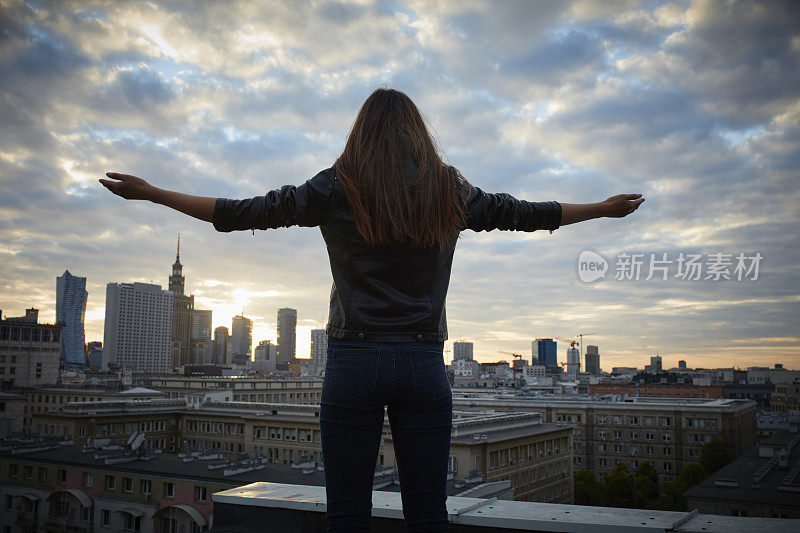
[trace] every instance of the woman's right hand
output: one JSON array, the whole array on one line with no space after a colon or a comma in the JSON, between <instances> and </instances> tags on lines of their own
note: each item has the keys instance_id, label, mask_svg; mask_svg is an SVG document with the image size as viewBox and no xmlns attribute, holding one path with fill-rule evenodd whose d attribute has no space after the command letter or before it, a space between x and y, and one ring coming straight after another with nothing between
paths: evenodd
<instances>
[{"instance_id":1,"label":"woman's right hand","mask_svg":"<svg viewBox=\"0 0 800 533\"><path fill-rule=\"evenodd\" d=\"M645 200L641 194L621 194L610 197L603 202L604 209L606 217L619 218L624 217L634 212Z\"/></svg>"},{"instance_id":2,"label":"woman's right hand","mask_svg":"<svg viewBox=\"0 0 800 533\"><path fill-rule=\"evenodd\" d=\"M130 200L150 200L153 192L155 188L145 180L132 175L110 172L105 173L112 180L101 179L98 181L114 194Z\"/></svg>"}]
</instances>

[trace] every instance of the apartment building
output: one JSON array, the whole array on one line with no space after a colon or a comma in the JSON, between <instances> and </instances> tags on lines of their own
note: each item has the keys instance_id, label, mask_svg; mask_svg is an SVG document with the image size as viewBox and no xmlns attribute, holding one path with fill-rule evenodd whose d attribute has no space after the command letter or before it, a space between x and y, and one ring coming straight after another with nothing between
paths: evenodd
<instances>
[{"instance_id":1,"label":"apartment building","mask_svg":"<svg viewBox=\"0 0 800 533\"><path fill-rule=\"evenodd\" d=\"M0 523L4 531L63 531L82 532L101 531L135 533L177 532L194 533L209 531L213 523L212 493L259 481L285 482L299 484L324 485L324 473L320 471L302 472L294 468L262 464L227 463L217 454L210 453L181 456L169 454L137 454L104 450L100 447L85 449L75 446L60 446L56 443L42 450L28 452L20 448L0 453L0 504L2 508Z\"/></svg>"},{"instance_id":2,"label":"apartment building","mask_svg":"<svg viewBox=\"0 0 800 533\"><path fill-rule=\"evenodd\" d=\"M138 402L72 403L57 412L35 414L32 426L40 435L72 438L76 446L90 445L100 438L124 443L133 432L144 433L143 447L161 449L163 453L214 452L231 460L242 454L264 458L267 464L311 468L323 465L318 405L239 402L208 402L191 409L183 399L164 399ZM571 428L542 423L542 416L530 413L473 413L456 414L451 449L450 477L463 483L510 481L515 498L568 503L572 501L572 455ZM387 469L396 468L388 417L384 427L378 462Z\"/></svg>"},{"instance_id":3,"label":"apartment building","mask_svg":"<svg viewBox=\"0 0 800 533\"><path fill-rule=\"evenodd\" d=\"M629 396L648 397L685 398L723 398L723 388L719 386L712 386L677 384L646 384L622 383L600 383L596 384L589 384L587 392L591 395L621 394Z\"/></svg>"},{"instance_id":4,"label":"apartment building","mask_svg":"<svg viewBox=\"0 0 800 533\"><path fill-rule=\"evenodd\" d=\"M733 455L737 457L756 444L756 403L748 400L726 400L658 399L642 398L617 401L596 399L586 396L497 397L472 393L469 398L455 393L454 404L456 409L464 410L468 409L541 413L543 421L572 427L574 469L586 468L602 477L621 462L634 470L645 462L651 462L658 472L662 481L673 481L685 464L699 460L702 445L716 438L727 440Z\"/></svg>"},{"instance_id":5,"label":"apartment building","mask_svg":"<svg viewBox=\"0 0 800 533\"><path fill-rule=\"evenodd\" d=\"M98 402L136 400L147 400L165 398L166 394L162 392L138 387L134 387L123 390L90 388L82 387L37 387L23 389L15 391L26 399L20 423L20 431L32 432L31 424L33 415L39 413L59 411L63 409L65 405L75 402Z\"/></svg>"},{"instance_id":6,"label":"apartment building","mask_svg":"<svg viewBox=\"0 0 800 533\"><path fill-rule=\"evenodd\" d=\"M515 500L562 503L573 503L573 478L570 428L542 423L541 415L533 413L514 413L492 414L479 413L474 415L467 414L454 419L451 435L451 444L448 473L448 478L469 479L479 478L486 482L510 481ZM395 466L394 447L384 446L384 465ZM390 434L385 437L386 442L393 441Z\"/></svg>"},{"instance_id":7,"label":"apartment building","mask_svg":"<svg viewBox=\"0 0 800 533\"><path fill-rule=\"evenodd\" d=\"M234 401L247 402L261 402L319 404L321 398L322 380L317 378L293 379L271 379L260 377L216 377L169 375L150 376L140 375L133 380L139 386L165 392L169 398L183 398L187 393L217 389L231 389Z\"/></svg>"}]
</instances>

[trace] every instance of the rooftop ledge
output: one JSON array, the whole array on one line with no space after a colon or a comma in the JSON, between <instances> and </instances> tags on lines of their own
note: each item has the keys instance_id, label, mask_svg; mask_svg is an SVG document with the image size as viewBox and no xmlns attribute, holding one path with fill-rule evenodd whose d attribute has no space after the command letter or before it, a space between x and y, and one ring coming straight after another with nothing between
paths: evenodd
<instances>
[{"instance_id":1,"label":"rooftop ledge","mask_svg":"<svg viewBox=\"0 0 800 533\"><path fill-rule=\"evenodd\" d=\"M645 532L663 531L668 532L795 532L800 531L800 520L763 518L745 518L699 514L695 511L688 513L595 507L460 497L448 497L447 507L451 524L451 531L461 533L492 531L592 532L596 531ZM214 532L325 532L326 487L259 482L213 494L214 510ZM400 492L373 491L372 531L386 532L406 532L403 520Z\"/></svg>"}]
</instances>

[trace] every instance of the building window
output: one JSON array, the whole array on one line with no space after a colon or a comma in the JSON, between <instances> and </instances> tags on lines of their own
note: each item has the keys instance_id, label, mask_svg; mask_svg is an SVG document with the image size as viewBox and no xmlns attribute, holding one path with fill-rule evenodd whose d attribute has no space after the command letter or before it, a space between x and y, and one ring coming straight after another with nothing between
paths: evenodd
<instances>
[{"instance_id":1,"label":"building window","mask_svg":"<svg viewBox=\"0 0 800 533\"><path fill-rule=\"evenodd\" d=\"M47 480L48 475L47 468L41 467L39 467L38 472L38 479L43 482Z\"/></svg>"},{"instance_id":2,"label":"building window","mask_svg":"<svg viewBox=\"0 0 800 533\"><path fill-rule=\"evenodd\" d=\"M101 522L102 526L108 527L110 524L110 511L106 509L103 509L101 513Z\"/></svg>"},{"instance_id":3,"label":"building window","mask_svg":"<svg viewBox=\"0 0 800 533\"><path fill-rule=\"evenodd\" d=\"M672 463L668 462L664 462L663 465L663 470L666 472L671 472L672 470Z\"/></svg>"},{"instance_id":4,"label":"building window","mask_svg":"<svg viewBox=\"0 0 800 533\"><path fill-rule=\"evenodd\" d=\"M67 471L64 469L58 469L57 473L58 477L58 481L61 483L66 483L67 479Z\"/></svg>"},{"instance_id":5,"label":"building window","mask_svg":"<svg viewBox=\"0 0 800 533\"><path fill-rule=\"evenodd\" d=\"M25 479L31 480L33 477L33 467L29 465L24 466L24 475Z\"/></svg>"},{"instance_id":6,"label":"building window","mask_svg":"<svg viewBox=\"0 0 800 533\"><path fill-rule=\"evenodd\" d=\"M128 477L123 477L123 488L125 492L132 492L133 490L133 479Z\"/></svg>"},{"instance_id":7,"label":"building window","mask_svg":"<svg viewBox=\"0 0 800 533\"><path fill-rule=\"evenodd\" d=\"M19 473L19 465L17 464L9 464L8 473L9 478L14 478L18 477Z\"/></svg>"},{"instance_id":8,"label":"building window","mask_svg":"<svg viewBox=\"0 0 800 533\"><path fill-rule=\"evenodd\" d=\"M146 496L150 495L152 491L151 490L151 480L147 479L142 479L140 482L141 493Z\"/></svg>"},{"instance_id":9,"label":"building window","mask_svg":"<svg viewBox=\"0 0 800 533\"><path fill-rule=\"evenodd\" d=\"M13 496L11 495L6 495L5 498L4 510L9 511L12 509L13 505Z\"/></svg>"},{"instance_id":10,"label":"building window","mask_svg":"<svg viewBox=\"0 0 800 533\"><path fill-rule=\"evenodd\" d=\"M600 467L606 467L607 463L607 460L604 458L599 458L599 462L598 463Z\"/></svg>"},{"instance_id":11,"label":"building window","mask_svg":"<svg viewBox=\"0 0 800 533\"><path fill-rule=\"evenodd\" d=\"M199 502L205 502L207 498L207 488L204 486L195 486L195 500Z\"/></svg>"},{"instance_id":12,"label":"building window","mask_svg":"<svg viewBox=\"0 0 800 533\"><path fill-rule=\"evenodd\" d=\"M115 490L116 486L116 477L111 475L107 475L105 476L106 484L106 489L109 490Z\"/></svg>"},{"instance_id":13,"label":"building window","mask_svg":"<svg viewBox=\"0 0 800 533\"><path fill-rule=\"evenodd\" d=\"M89 488L93 487L93 474L91 473L85 472L83 475L83 485L85 488Z\"/></svg>"},{"instance_id":14,"label":"building window","mask_svg":"<svg viewBox=\"0 0 800 533\"><path fill-rule=\"evenodd\" d=\"M164 482L164 497L170 498L174 498L174 484L170 482Z\"/></svg>"}]
</instances>

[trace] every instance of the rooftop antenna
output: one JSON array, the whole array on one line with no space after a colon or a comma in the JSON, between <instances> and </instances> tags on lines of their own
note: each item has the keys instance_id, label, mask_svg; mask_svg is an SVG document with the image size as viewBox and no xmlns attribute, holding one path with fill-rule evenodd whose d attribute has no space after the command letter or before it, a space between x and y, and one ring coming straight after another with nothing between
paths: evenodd
<instances>
[{"instance_id":1,"label":"rooftop antenna","mask_svg":"<svg viewBox=\"0 0 800 533\"><path fill-rule=\"evenodd\" d=\"M176 259L179 263L180 245L180 233L178 233L177 248L177 252Z\"/></svg>"}]
</instances>

